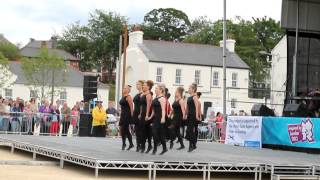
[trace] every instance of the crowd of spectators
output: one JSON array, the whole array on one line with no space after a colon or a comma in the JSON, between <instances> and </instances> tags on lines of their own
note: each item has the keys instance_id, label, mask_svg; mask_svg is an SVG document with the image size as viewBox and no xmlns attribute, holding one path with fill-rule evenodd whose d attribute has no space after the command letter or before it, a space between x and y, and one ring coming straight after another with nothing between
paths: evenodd
<instances>
[{"instance_id":1,"label":"crowd of spectators","mask_svg":"<svg viewBox=\"0 0 320 180\"><path fill-rule=\"evenodd\" d=\"M66 134L71 124L73 127L73 131L76 131L80 114L84 112L84 102L78 102L70 108L70 107L66 102L62 102L58 100L54 103L49 102L48 100L44 100L38 103L35 98L31 98L29 101L25 101L18 97L15 100L11 99L7 99L0 97L0 131L13 132L17 133L21 132L31 134L34 132L34 128L40 125L40 129L41 133L45 133L55 135L59 133Z\"/></svg>"}]
</instances>

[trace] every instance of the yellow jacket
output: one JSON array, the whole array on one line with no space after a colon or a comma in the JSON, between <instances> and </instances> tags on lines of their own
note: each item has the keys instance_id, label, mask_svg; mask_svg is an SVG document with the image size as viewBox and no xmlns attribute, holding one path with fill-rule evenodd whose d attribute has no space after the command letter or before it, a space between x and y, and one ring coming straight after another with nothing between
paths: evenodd
<instances>
[{"instance_id":1,"label":"yellow jacket","mask_svg":"<svg viewBox=\"0 0 320 180\"><path fill-rule=\"evenodd\" d=\"M96 107L92 110L92 118L93 116L92 126L95 126L106 125L106 120L107 116L106 112L104 108L100 108Z\"/></svg>"}]
</instances>

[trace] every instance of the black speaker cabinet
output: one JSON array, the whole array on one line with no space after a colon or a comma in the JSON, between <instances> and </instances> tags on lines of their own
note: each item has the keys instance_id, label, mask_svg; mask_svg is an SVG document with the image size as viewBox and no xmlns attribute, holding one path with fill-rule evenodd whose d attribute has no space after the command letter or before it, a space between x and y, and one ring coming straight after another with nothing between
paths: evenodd
<instances>
[{"instance_id":1,"label":"black speaker cabinet","mask_svg":"<svg viewBox=\"0 0 320 180\"><path fill-rule=\"evenodd\" d=\"M305 105L300 103L301 104L289 104L285 105L284 111L283 112L283 116L288 117L307 117L308 115L308 111Z\"/></svg>"},{"instance_id":2,"label":"black speaker cabinet","mask_svg":"<svg viewBox=\"0 0 320 180\"><path fill-rule=\"evenodd\" d=\"M251 115L254 116L275 116L275 115L274 111L269 108L265 105L261 104L254 104L254 105L251 110Z\"/></svg>"}]
</instances>

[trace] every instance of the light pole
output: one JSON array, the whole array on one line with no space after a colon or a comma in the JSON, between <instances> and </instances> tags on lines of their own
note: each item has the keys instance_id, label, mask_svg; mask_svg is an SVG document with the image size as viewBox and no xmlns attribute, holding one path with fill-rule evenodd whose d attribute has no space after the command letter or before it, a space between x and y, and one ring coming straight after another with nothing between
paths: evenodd
<instances>
[{"instance_id":1,"label":"light pole","mask_svg":"<svg viewBox=\"0 0 320 180\"><path fill-rule=\"evenodd\" d=\"M226 0L223 0L223 116L226 117L226 27Z\"/></svg>"}]
</instances>

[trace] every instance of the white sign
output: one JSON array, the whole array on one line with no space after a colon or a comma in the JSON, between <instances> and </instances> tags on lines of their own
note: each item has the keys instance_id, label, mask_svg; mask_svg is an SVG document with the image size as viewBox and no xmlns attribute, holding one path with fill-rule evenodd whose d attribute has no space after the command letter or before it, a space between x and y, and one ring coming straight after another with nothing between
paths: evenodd
<instances>
[{"instance_id":1,"label":"white sign","mask_svg":"<svg viewBox=\"0 0 320 180\"><path fill-rule=\"evenodd\" d=\"M262 145L261 140L262 118L263 117L247 116L229 116L227 122L226 135L225 144L226 144L249 147L261 148Z\"/></svg>"}]
</instances>

